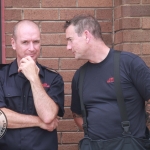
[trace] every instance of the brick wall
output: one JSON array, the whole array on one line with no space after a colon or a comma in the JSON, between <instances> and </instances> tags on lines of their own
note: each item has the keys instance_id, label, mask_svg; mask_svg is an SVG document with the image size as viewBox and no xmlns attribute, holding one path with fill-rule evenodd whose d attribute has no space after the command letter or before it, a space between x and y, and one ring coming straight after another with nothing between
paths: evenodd
<instances>
[{"instance_id":1,"label":"brick wall","mask_svg":"<svg viewBox=\"0 0 150 150\"><path fill-rule=\"evenodd\" d=\"M75 60L73 55L69 52L66 51L66 41L64 32L63 27L64 21L71 18L77 14L90 14L94 16L98 19L100 23L102 28L103 38L105 42L109 47L113 47L116 49L123 49L137 54L141 56L148 65L150 66L150 0L83 0L5 0L5 22L6 44L6 63L10 62L15 59L15 54L11 47L10 42L11 35L14 24L19 20L24 19L29 19L33 20L38 23L41 29L42 37L42 48L41 53L39 58L39 62L49 67L57 70L63 77L65 84L65 115L61 120L58 128L58 132L59 150L77 150L77 144L79 140L83 137L83 133L76 130L78 130L72 118L72 115L70 110L71 90L71 80L76 69L80 67L85 61L83 60Z\"/></svg>"},{"instance_id":2,"label":"brick wall","mask_svg":"<svg viewBox=\"0 0 150 150\"><path fill-rule=\"evenodd\" d=\"M114 29L115 37L114 44L116 49L122 49L138 54L147 64L150 68L150 16L150 0L115 0L114 7Z\"/></svg>"}]
</instances>

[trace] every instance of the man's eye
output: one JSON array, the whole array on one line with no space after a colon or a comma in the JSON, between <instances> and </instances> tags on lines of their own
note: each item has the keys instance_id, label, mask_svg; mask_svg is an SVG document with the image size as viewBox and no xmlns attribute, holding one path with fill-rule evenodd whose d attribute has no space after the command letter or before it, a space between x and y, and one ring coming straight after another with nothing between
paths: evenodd
<instances>
[{"instance_id":1,"label":"man's eye","mask_svg":"<svg viewBox=\"0 0 150 150\"><path fill-rule=\"evenodd\" d=\"M34 41L35 44L41 43L38 41Z\"/></svg>"},{"instance_id":2,"label":"man's eye","mask_svg":"<svg viewBox=\"0 0 150 150\"><path fill-rule=\"evenodd\" d=\"M27 41L23 41L23 44L27 44L28 42Z\"/></svg>"}]
</instances>

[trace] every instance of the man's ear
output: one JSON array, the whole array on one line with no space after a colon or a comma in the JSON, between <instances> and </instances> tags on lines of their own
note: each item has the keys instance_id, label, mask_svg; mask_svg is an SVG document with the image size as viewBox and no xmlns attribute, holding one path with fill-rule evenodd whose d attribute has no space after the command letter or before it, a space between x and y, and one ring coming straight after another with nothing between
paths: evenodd
<instances>
[{"instance_id":1,"label":"man's ear","mask_svg":"<svg viewBox=\"0 0 150 150\"><path fill-rule=\"evenodd\" d=\"M13 50L16 50L16 43L14 39L15 38L11 38L11 43Z\"/></svg>"},{"instance_id":2,"label":"man's ear","mask_svg":"<svg viewBox=\"0 0 150 150\"><path fill-rule=\"evenodd\" d=\"M85 30L84 33L86 38L86 42L89 43L90 39L91 35L90 37L90 32L87 30Z\"/></svg>"}]
</instances>

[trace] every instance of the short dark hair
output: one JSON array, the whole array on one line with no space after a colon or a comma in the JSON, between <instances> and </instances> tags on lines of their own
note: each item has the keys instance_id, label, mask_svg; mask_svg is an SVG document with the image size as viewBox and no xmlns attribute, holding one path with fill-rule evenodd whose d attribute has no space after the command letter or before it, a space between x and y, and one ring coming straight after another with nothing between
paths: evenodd
<instances>
[{"instance_id":1,"label":"short dark hair","mask_svg":"<svg viewBox=\"0 0 150 150\"><path fill-rule=\"evenodd\" d=\"M69 21L66 21L66 22L64 26L65 31L70 25L71 25L75 26L75 30L76 32L79 36L86 30L88 30L96 39L98 38L102 39L101 28L99 23L93 16L87 15L78 15L74 17Z\"/></svg>"}]
</instances>

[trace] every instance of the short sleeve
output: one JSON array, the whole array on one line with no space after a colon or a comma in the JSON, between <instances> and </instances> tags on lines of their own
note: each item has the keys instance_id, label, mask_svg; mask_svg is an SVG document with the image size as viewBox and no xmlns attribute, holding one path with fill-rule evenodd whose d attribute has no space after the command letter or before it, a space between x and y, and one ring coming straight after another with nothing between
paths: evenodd
<instances>
[{"instance_id":1,"label":"short sleeve","mask_svg":"<svg viewBox=\"0 0 150 150\"><path fill-rule=\"evenodd\" d=\"M54 79L50 86L50 90L47 92L50 97L58 104L59 108L58 116L63 117L64 113L64 83L62 77L58 74L57 74Z\"/></svg>"},{"instance_id":2,"label":"short sleeve","mask_svg":"<svg viewBox=\"0 0 150 150\"><path fill-rule=\"evenodd\" d=\"M81 115L81 109L80 102L79 94L78 90L79 92L78 88L78 84L79 74L79 70L77 70L72 80L72 91L71 106L71 111L79 115Z\"/></svg>"}]
</instances>

